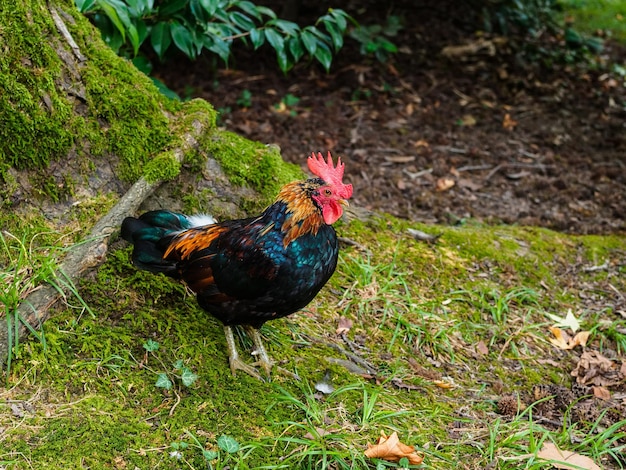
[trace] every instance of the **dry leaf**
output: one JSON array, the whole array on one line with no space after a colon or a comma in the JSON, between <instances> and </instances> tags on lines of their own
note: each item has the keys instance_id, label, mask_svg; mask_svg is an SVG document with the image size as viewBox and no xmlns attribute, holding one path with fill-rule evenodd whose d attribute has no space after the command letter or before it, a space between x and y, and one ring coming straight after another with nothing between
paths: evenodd
<instances>
[{"instance_id":1,"label":"dry leaf","mask_svg":"<svg viewBox=\"0 0 626 470\"><path fill-rule=\"evenodd\" d=\"M428 142L426 140L422 139L420 139L413 143L413 146L417 148L422 147L428 147L430 146Z\"/></svg>"},{"instance_id":2,"label":"dry leaf","mask_svg":"<svg viewBox=\"0 0 626 470\"><path fill-rule=\"evenodd\" d=\"M545 442L541 450L538 452L537 457L550 461L553 467L559 469L575 469L598 470L602 469L590 458L571 451L561 450L554 444L550 442Z\"/></svg>"},{"instance_id":3,"label":"dry leaf","mask_svg":"<svg viewBox=\"0 0 626 470\"><path fill-rule=\"evenodd\" d=\"M476 345L476 350L479 354L483 355L487 355L489 352L489 350L484 341L480 340Z\"/></svg>"},{"instance_id":4,"label":"dry leaf","mask_svg":"<svg viewBox=\"0 0 626 470\"><path fill-rule=\"evenodd\" d=\"M397 432L393 432L388 438L383 431L381 432L381 436L375 445L368 445L368 449L364 453L367 458L377 458L393 462L397 462L403 458L407 458L412 465L420 465L424 459L416 453L413 446L409 446L400 442Z\"/></svg>"},{"instance_id":5,"label":"dry leaf","mask_svg":"<svg viewBox=\"0 0 626 470\"><path fill-rule=\"evenodd\" d=\"M518 123L510 117L510 114L506 113L503 119L502 126L505 129L510 131L514 129L517 125Z\"/></svg>"},{"instance_id":6,"label":"dry leaf","mask_svg":"<svg viewBox=\"0 0 626 470\"><path fill-rule=\"evenodd\" d=\"M345 333L349 332L353 325L353 321L348 318L343 316L339 318L338 325L336 330L336 334L339 335L345 334Z\"/></svg>"},{"instance_id":7,"label":"dry leaf","mask_svg":"<svg viewBox=\"0 0 626 470\"><path fill-rule=\"evenodd\" d=\"M611 392L606 388L602 386L593 386L592 388L594 397L607 401L610 400L611 396Z\"/></svg>"},{"instance_id":8,"label":"dry leaf","mask_svg":"<svg viewBox=\"0 0 626 470\"><path fill-rule=\"evenodd\" d=\"M557 327L550 327L549 329L554 336L554 338L549 338L549 341L554 345L560 349L566 350L570 350L580 345L585 348L590 332L586 331L582 331L578 333L571 339L564 331Z\"/></svg>"},{"instance_id":9,"label":"dry leaf","mask_svg":"<svg viewBox=\"0 0 626 470\"><path fill-rule=\"evenodd\" d=\"M455 185L455 180L450 178L444 178L446 177L442 178L438 178L436 182L435 189L440 192L445 191L451 188Z\"/></svg>"},{"instance_id":10,"label":"dry leaf","mask_svg":"<svg viewBox=\"0 0 626 470\"><path fill-rule=\"evenodd\" d=\"M438 387L440 388L447 389L451 389L455 387L455 384L445 380L434 380L432 383Z\"/></svg>"},{"instance_id":11,"label":"dry leaf","mask_svg":"<svg viewBox=\"0 0 626 470\"><path fill-rule=\"evenodd\" d=\"M570 374L576 378L577 383L585 385L589 385L602 386L606 387L619 384L625 378L621 371L614 362L607 358L597 351L585 351L581 356L575 369Z\"/></svg>"}]
</instances>

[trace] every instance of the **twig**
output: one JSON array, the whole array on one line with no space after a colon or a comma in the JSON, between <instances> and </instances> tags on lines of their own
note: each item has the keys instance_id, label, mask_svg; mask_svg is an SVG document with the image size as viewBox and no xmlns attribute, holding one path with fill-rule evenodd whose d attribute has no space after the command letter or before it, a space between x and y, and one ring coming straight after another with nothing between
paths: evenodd
<instances>
[{"instance_id":1,"label":"twig","mask_svg":"<svg viewBox=\"0 0 626 470\"><path fill-rule=\"evenodd\" d=\"M416 179L427 174L429 174L433 172L432 168L428 169L425 169L418 172L411 172L406 169L404 169L401 171L412 179Z\"/></svg>"},{"instance_id":2,"label":"twig","mask_svg":"<svg viewBox=\"0 0 626 470\"><path fill-rule=\"evenodd\" d=\"M488 164L485 164L481 165L468 165L457 168L456 171L460 172L469 171L478 171L492 169L494 165Z\"/></svg>"},{"instance_id":3,"label":"twig","mask_svg":"<svg viewBox=\"0 0 626 470\"><path fill-rule=\"evenodd\" d=\"M583 272L593 272L603 270L608 270L608 269L610 265L608 260L606 260L603 264L594 266L584 267L582 269Z\"/></svg>"},{"instance_id":4,"label":"twig","mask_svg":"<svg viewBox=\"0 0 626 470\"><path fill-rule=\"evenodd\" d=\"M53 20L57 28L61 34L70 46L74 54L79 61L83 62L87 60L85 56L81 52L79 47L69 32L65 24L54 7L51 7L49 10L51 14Z\"/></svg>"},{"instance_id":5,"label":"twig","mask_svg":"<svg viewBox=\"0 0 626 470\"><path fill-rule=\"evenodd\" d=\"M498 165L491 171L486 175L485 179L486 181L492 178L499 171L504 168L521 168L536 169L545 170L554 166L555 165L547 165L540 163L535 164L523 163L504 163Z\"/></svg>"},{"instance_id":6,"label":"twig","mask_svg":"<svg viewBox=\"0 0 626 470\"><path fill-rule=\"evenodd\" d=\"M433 149L435 150L442 151L459 154L465 154L469 153L469 149L458 148L450 146L434 146Z\"/></svg>"}]
</instances>

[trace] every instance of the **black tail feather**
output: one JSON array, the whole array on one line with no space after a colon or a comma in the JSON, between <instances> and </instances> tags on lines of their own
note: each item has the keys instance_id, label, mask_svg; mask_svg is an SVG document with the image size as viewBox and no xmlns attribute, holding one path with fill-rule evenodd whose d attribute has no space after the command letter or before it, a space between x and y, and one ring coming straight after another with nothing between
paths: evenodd
<instances>
[{"instance_id":1,"label":"black tail feather","mask_svg":"<svg viewBox=\"0 0 626 470\"><path fill-rule=\"evenodd\" d=\"M185 216L165 211L153 211L144 214L138 218L130 217L125 218L121 227L121 237L134 245L132 257L133 264L141 269L153 272L161 272L172 277L179 277L176 262L163 259L164 254L174 234L178 231L184 229L186 220Z\"/></svg>"}]
</instances>

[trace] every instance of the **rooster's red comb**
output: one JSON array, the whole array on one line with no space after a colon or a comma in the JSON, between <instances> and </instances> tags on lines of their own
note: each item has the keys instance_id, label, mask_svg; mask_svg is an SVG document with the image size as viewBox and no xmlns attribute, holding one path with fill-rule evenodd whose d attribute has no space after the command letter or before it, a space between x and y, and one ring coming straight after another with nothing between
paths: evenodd
<instances>
[{"instance_id":1,"label":"rooster's red comb","mask_svg":"<svg viewBox=\"0 0 626 470\"><path fill-rule=\"evenodd\" d=\"M338 158L336 168L333 164L333 162L331 154L329 150L327 161L325 161L320 151L316 156L314 151L308 159L308 166L311 172L322 179L327 183L336 187L341 192L340 196L347 198L351 197L352 193L352 184L345 185L342 181L344 170L344 166L339 156Z\"/></svg>"}]
</instances>

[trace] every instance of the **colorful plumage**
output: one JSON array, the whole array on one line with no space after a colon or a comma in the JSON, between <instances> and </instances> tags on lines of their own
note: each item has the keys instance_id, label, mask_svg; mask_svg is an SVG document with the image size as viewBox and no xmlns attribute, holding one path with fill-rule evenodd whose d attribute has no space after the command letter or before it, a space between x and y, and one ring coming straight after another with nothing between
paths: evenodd
<instances>
[{"instance_id":1,"label":"colorful plumage","mask_svg":"<svg viewBox=\"0 0 626 470\"><path fill-rule=\"evenodd\" d=\"M342 207L352 195L352 185L342 183L344 167L339 158L335 168L329 151L327 162L320 153L309 156L308 165L315 178L289 183L282 188L275 201L260 216L217 223L207 216L187 216L162 210L145 213L138 218L128 217L122 222L122 237L134 245L133 262L138 268L154 272L160 272L174 278L184 280L196 294L199 305L224 324L230 364L233 374L238 369L260 378L254 365L261 365L269 375L272 364L262 344L258 328L267 321L289 315L306 306L326 283L335 270L338 257L338 244L336 234L332 224L342 216ZM258 361L251 366L239 359L231 327L236 325L245 325L253 341Z\"/></svg>"}]
</instances>

